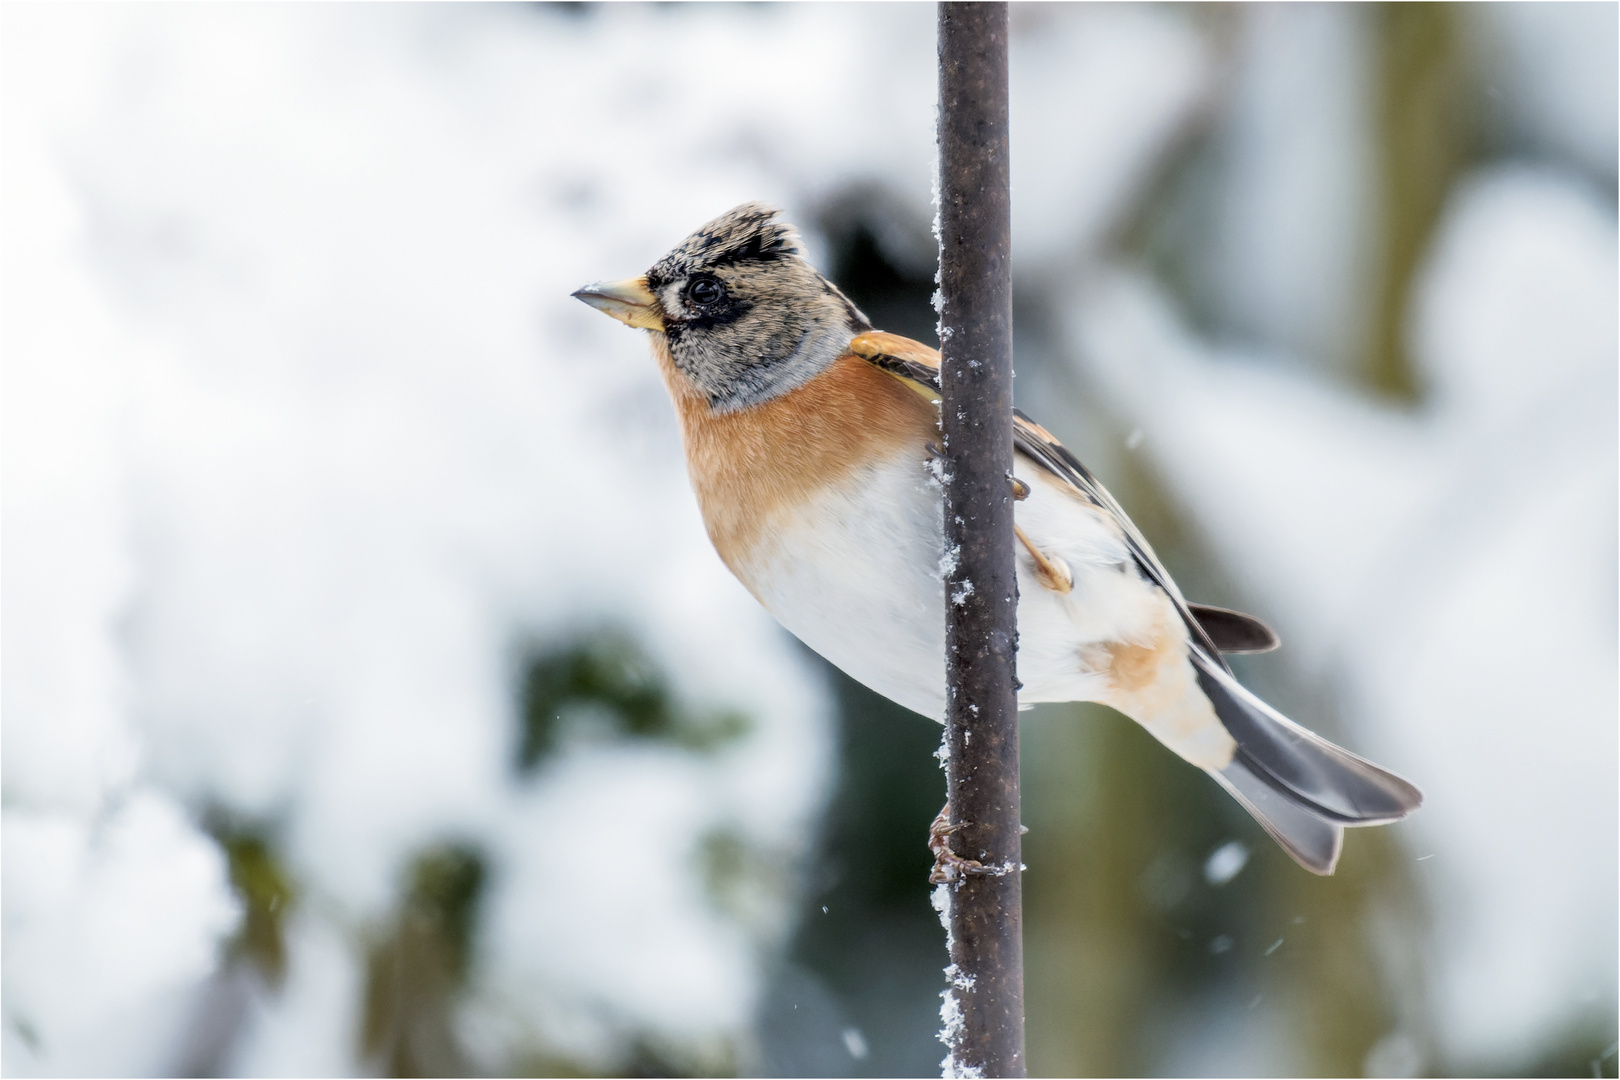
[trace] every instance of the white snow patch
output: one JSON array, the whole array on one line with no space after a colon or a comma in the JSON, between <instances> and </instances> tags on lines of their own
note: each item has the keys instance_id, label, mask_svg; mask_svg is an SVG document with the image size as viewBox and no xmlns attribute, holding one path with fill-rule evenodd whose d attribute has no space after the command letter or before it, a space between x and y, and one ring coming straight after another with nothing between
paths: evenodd
<instances>
[{"instance_id":1,"label":"white snow patch","mask_svg":"<svg viewBox=\"0 0 1620 1080\"><path fill-rule=\"evenodd\" d=\"M1215 887L1223 886L1235 878L1247 864L1251 853L1242 841L1233 840L1222 845L1213 851L1204 863L1203 873L1207 882Z\"/></svg>"},{"instance_id":2,"label":"white snow patch","mask_svg":"<svg viewBox=\"0 0 1620 1080\"><path fill-rule=\"evenodd\" d=\"M192 991L214 967L222 939L238 925L239 909L228 888L220 850L188 822L171 796L146 788L128 794L92 823L68 812L8 808L0 828L4 849L4 978L7 1024L25 1024L32 1036L31 1044L7 1043L8 1052L26 1052L22 1060L7 1059L8 1074L106 1075L138 1071L161 1075L174 1066L168 1057L189 1016Z\"/></svg>"}]
</instances>

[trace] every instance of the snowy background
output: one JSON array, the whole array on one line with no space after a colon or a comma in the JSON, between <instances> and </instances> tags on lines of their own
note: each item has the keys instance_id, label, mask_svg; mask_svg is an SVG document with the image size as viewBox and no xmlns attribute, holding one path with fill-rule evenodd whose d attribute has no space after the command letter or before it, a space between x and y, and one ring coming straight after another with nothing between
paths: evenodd
<instances>
[{"instance_id":1,"label":"snowy background","mask_svg":"<svg viewBox=\"0 0 1620 1080\"><path fill-rule=\"evenodd\" d=\"M0 1064L8 1075L911 1074L934 1070L942 942L926 897L924 831L943 794L930 728L844 680L774 627L710 551L686 483L672 414L640 338L568 297L581 283L639 273L695 226L743 199L773 200L804 228L812 254L889 330L930 334L933 7L895 6L6 6L0 14L0 349L3 353L3 1016ZM1192 596L1261 614L1286 643L1239 672L1293 716L1416 780L1429 802L1408 824L1351 835L1338 877L1308 880L1205 780L1101 708L1048 708L1025 716L1030 1055L1033 1073L1403 1075L1529 1071L1614 1075L1617 947L1616 7L1548 6L1014 7L1012 58L1019 403L1070 442L1131 509Z\"/></svg>"}]
</instances>

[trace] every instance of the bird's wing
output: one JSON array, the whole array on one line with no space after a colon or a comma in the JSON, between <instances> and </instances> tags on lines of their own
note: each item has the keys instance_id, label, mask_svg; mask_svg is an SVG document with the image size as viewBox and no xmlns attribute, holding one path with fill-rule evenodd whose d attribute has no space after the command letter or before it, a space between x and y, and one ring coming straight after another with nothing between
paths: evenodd
<instances>
[{"instance_id":1,"label":"bird's wing","mask_svg":"<svg viewBox=\"0 0 1620 1080\"><path fill-rule=\"evenodd\" d=\"M1422 804L1422 793L1408 781L1333 744L1286 719L1237 683L1219 650L1221 644L1242 646L1231 651L1260 651L1275 644L1276 636L1260 621L1233 611L1189 606L1142 534L1103 485L1051 434L1015 410L1015 450L1116 522L1137 565L1172 601L1188 631L1191 659L1199 685L1238 749L1229 764L1211 774L1236 797L1300 864L1318 874L1332 873L1338 857L1343 826L1386 823L1403 817ZM892 334L866 333L852 340L849 350L937 403L939 396L939 353L919 343Z\"/></svg>"},{"instance_id":2,"label":"bird's wing","mask_svg":"<svg viewBox=\"0 0 1620 1080\"><path fill-rule=\"evenodd\" d=\"M1015 449L1117 522L1135 560L1145 576L1171 597L1191 636L1191 643L1229 672L1214 637L1189 605L1149 544L1117 501L1084 465L1050 433L1022 413L1014 409ZM939 351L907 338L883 332L868 332L853 338L849 351L909 385L912 389L938 403L940 395ZM1214 608L1229 617L1225 622L1252 627L1244 639L1257 643L1276 639L1258 618Z\"/></svg>"}]
</instances>

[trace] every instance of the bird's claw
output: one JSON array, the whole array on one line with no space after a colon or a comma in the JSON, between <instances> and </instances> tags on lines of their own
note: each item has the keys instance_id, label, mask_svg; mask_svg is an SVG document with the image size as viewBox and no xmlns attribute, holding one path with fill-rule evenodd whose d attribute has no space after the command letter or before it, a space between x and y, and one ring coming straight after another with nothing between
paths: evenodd
<instances>
[{"instance_id":1,"label":"bird's claw","mask_svg":"<svg viewBox=\"0 0 1620 1080\"><path fill-rule=\"evenodd\" d=\"M963 877L992 875L996 872L987 868L978 860L962 857L950 849L949 837L962 829L965 823L951 824L949 820L949 805L947 804L936 817L930 826L928 846L936 859L929 877L930 884L944 884L953 882Z\"/></svg>"}]
</instances>

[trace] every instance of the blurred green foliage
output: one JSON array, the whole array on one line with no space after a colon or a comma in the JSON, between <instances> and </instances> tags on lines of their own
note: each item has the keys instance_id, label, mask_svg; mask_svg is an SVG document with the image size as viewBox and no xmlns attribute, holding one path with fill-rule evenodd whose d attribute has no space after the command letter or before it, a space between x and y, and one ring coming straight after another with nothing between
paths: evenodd
<instances>
[{"instance_id":1,"label":"blurred green foliage","mask_svg":"<svg viewBox=\"0 0 1620 1080\"><path fill-rule=\"evenodd\" d=\"M662 741L695 753L711 753L746 735L752 727L748 717L735 709L694 709L678 699L667 675L635 637L618 627L588 629L548 646L527 648L518 685L518 734L514 766L520 776L533 776L550 756L578 743L632 740ZM757 851L736 831L721 829L704 836L695 851L710 898L717 910L747 928L758 929L792 881L788 871ZM734 1075L738 1069L738 1047L727 1044L692 1051L669 1046L651 1034L628 1031L622 1054L606 1075L641 1076ZM595 1075L595 1069L546 1046L532 1045L504 1069L510 1075L557 1076Z\"/></svg>"},{"instance_id":2,"label":"blurred green foliage","mask_svg":"<svg viewBox=\"0 0 1620 1080\"><path fill-rule=\"evenodd\" d=\"M361 1050L385 1075L403 1077L471 1075L472 1069L453 1029L453 1011L456 995L466 982L487 870L483 854L467 844L445 843L421 852L408 867L400 909L369 949L362 1015Z\"/></svg>"},{"instance_id":3,"label":"blurred green foliage","mask_svg":"<svg viewBox=\"0 0 1620 1080\"><path fill-rule=\"evenodd\" d=\"M473 844L449 840L421 850L402 871L397 908L382 925L360 935L366 959L358 1047L362 1059L381 1076L475 1076L481 1064L470 1056L456 1031L456 1009L474 981L482 902L492 873L487 856ZM659 740L696 753L709 753L748 733L749 719L737 710L690 709L678 700L666 675L630 633L600 628L526 654L517 688L516 770L520 776L532 775L549 755L582 741ZM270 826L216 805L202 819L226 858L231 884L242 904L243 920L227 947L224 972L245 965L273 992L282 986L288 973L287 918L301 897ZM790 868L754 849L740 833L719 829L703 838L695 852L716 909L747 927L762 930L796 880ZM604 1071L535 1042L495 1070L504 1075L565 1076L669 1076L736 1075L740 1048L729 1043L698 1050L668 1046L651 1034L628 1030L621 1055ZM226 1069L245 1015L239 1007L211 1008L204 1004L181 1071L187 1075L211 1075ZM222 982L215 993L235 992Z\"/></svg>"},{"instance_id":4,"label":"blurred green foliage","mask_svg":"<svg viewBox=\"0 0 1620 1080\"><path fill-rule=\"evenodd\" d=\"M1363 377L1367 385L1395 399L1416 400L1422 387L1405 346L1406 318L1413 282L1454 182L1477 155L1481 147L1475 74L1469 67L1463 12L1455 5L1432 3L1391 3L1379 5L1374 22L1378 53L1378 102L1382 260Z\"/></svg>"},{"instance_id":5,"label":"blurred green foliage","mask_svg":"<svg viewBox=\"0 0 1620 1080\"><path fill-rule=\"evenodd\" d=\"M275 849L272 830L264 824L247 821L218 806L204 815L204 825L225 854L231 886L243 905L242 923L228 945L228 959L249 963L272 989L281 987L288 970L284 923L298 896L292 878Z\"/></svg>"},{"instance_id":6,"label":"blurred green foliage","mask_svg":"<svg viewBox=\"0 0 1620 1080\"><path fill-rule=\"evenodd\" d=\"M481 902L490 873L486 857L471 844L445 843L420 852L406 870L398 912L369 943L361 1041L362 1054L387 1076L473 1075L477 1067L456 1034L455 1010L472 977ZM518 679L515 768L519 776L533 776L548 757L580 742L663 741L696 753L710 753L748 733L748 717L734 710L696 710L680 702L666 674L633 636L617 627L587 630L546 648L528 648ZM720 830L705 837L695 853L717 909L746 925L757 924L772 907L773 895L788 887L788 875L734 832ZM650 1033L629 1030L620 1056L605 1075L640 1076L732 1075L738 1070L738 1050L729 1044L690 1052L666 1045ZM599 1076L598 1068L536 1041L498 1068L504 1075Z\"/></svg>"},{"instance_id":7,"label":"blurred green foliage","mask_svg":"<svg viewBox=\"0 0 1620 1080\"><path fill-rule=\"evenodd\" d=\"M610 628L590 631L552 648L532 652L525 663L520 696L520 730L516 758L519 773L532 773L547 756L566 744L578 741L610 741L622 738L660 740L703 752L743 736L750 729L747 717L734 710L699 712L678 706L667 679L637 641L624 631Z\"/></svg>"},{"instance_id":8,"label":"blurred green foliage","mask_svg":"<svg viewBox=\"0 0 1620 1080\"><path fill-rule=\"evenodd\" d=\"M780 926L780 914L798 885L796 873L781 856L762 850L736 828L721 827L704 834L698 846L698 859L709 900L722 915L759 938L773 937Z\"/></svg>"},{"instance_id":9,"label":"blurred green foliage","mask_svg":"<svg viewBox=\"0 0 1620 1080\"><path fill-rule=\"evenodd\" d=\"M1035 1074L1142 1075L1151 1072L1158 1048L1152 1045L1150 1017L1168 1012L1164 1003L1190 1000L1204 985L1230 973L1232 954L1211 952L1209 945L1241 924L1246 881L1219 892L1198 888L1202 856L1232 834L1225 813L1204 789L1205 779L1161 748L1135 726L1100 706L1047 707L1023 717L1026 839L1026 963L1030 1067Z\"/></svg>"}]
</instances>

